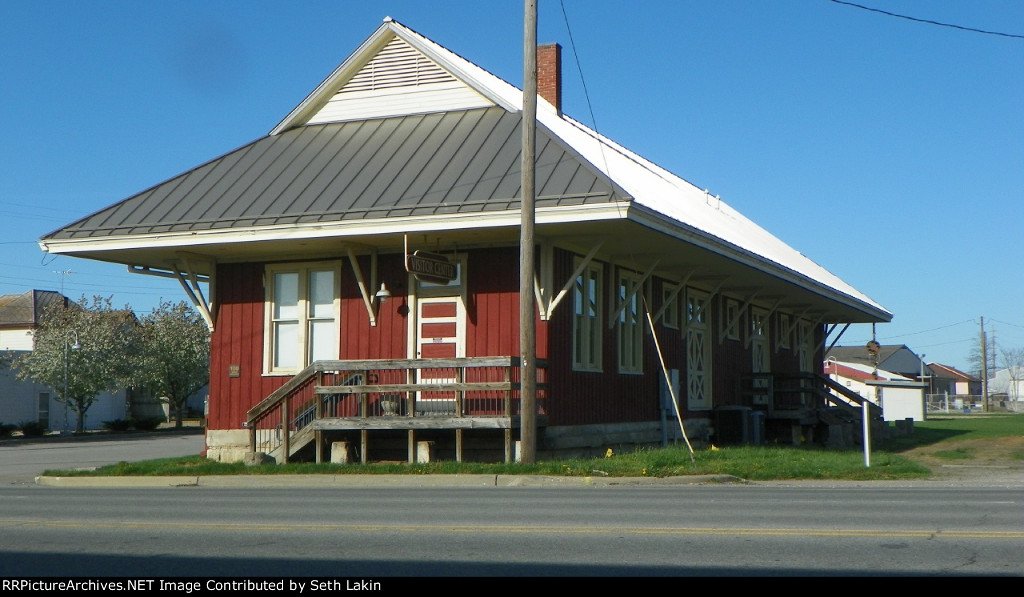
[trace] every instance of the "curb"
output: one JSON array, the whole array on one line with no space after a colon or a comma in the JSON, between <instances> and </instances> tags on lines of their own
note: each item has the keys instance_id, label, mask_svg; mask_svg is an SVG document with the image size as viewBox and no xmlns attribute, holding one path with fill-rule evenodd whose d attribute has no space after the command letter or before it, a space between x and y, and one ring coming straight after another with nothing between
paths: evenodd
<instances>
[{"instance_id":1,"label":"curb","mask_svg":"<svg viewBox=\"0 0 1024 597\"><path fill-rule=\"evenodd\" d=\"M729 475L702 475L659 478L639 477L571 477L516 475L492 475L488 474L470 475L313 475L235 475L134 477L126 476L95 477L89 476L35 476L35 485L62 487L224 487L232 488L259 487L265 488L326 487L535 487L539 486L560 487L583 486L600 487L623 486L686 485L732 483L745 483L742 479Z\"/></svg>"}]
</instances>

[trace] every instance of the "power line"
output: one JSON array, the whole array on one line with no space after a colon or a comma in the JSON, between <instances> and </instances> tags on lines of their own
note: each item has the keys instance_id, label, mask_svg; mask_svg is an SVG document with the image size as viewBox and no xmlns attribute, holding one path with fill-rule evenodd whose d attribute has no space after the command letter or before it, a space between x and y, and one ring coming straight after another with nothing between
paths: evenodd
<instances>
[{"instance_id":1,"label":"power line","mask_svg":"<svg viewBox=\"0 0 1024 597\"><path fill-rule=\"evenodd\" d=\"M992 322L1000 323L1004 325L1008 325L1014 327L1024 329L1024 326L1003 321L1000 320L990 319L991 323Z\"/></svg>"},{"instance_id":2,"label":"power line","mask_svg":"<svg viewBox=\"0 0 1024 597\"><path fill-rule=\"evenodd\" d=\"M889 336L883 339L891 339L917 335L941 330L969 323L977 323L976 318L967 320L939 327L915 332L911 332L893 336Z\"/></svg>"},{"instance_id":3,"label":"power line","mask_svg":"<svg viewBox=\"0 0 1024 597\"><path fill-rule=\"evenodd\" d=\"M1024 39L1024 35L1012 34L1000 32L979 29L925 19L918 18L894 13L879 9L865 6L842 0L830 0L831 2L882 14L889 16L926 24L952 28L977 33L1020 39Z\"/></svg>"}]
</instances>

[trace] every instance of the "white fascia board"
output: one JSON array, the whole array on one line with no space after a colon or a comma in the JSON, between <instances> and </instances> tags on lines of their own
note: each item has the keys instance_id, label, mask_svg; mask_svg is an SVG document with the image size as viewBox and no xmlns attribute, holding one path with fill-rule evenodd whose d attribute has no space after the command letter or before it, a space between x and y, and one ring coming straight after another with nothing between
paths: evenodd
<instances>
[{"instance_id":1,"label":"white fascia board","mask_svg":"<svg viewBox=\"0 0 1024 597\"><path fill-rule=\"evenodd\" d=\"M287 240L296 240L404 233L409 231L438 232L484 228L512 227L521 225L521 214L519 210L446 214L438 216L389 217L384 219L348 220L340 222L280 225L257 228L182 232L164 232L140 235L99 237L84 239L53 239L39 242L42 251L53 254L99 252L131 249L193 247L208 245ZM626 205L603 204L593 206L553 207L537 208L536 219L537 224L625 219Z\"/></svg>"},{"instance_id":2,"label":"white fascia board","mask_svg":"<svg viewBox=\"0 0 1024 597\"><path fill-rule=\"evenodd\" d=\"M869 298L848 287L853 293L826 284L820 280L776 262L759 253L734 244L715 236L710 236L703 231L679 221L666 218L658 212L635 206L628 212L630 220L672 237L684 240L707 251L712 252L820 295L855 308L873 316L891 320L892 314Z\"/></svg>"}]
</instances>

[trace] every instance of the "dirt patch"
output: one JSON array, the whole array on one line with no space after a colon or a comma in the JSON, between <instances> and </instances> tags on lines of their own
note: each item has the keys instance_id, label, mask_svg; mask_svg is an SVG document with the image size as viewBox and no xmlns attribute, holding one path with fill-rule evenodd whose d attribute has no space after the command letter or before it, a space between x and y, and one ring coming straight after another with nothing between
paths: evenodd
<instances>
[{"instance_id":1,"label":"dirt patch","mask_svg":"<svg viewBox=\"0 0 1024 597\"><path fill-rule=\"evenodd\" d=\"M934 474L946 477L974 477L997 474L1024 477L1024 436L978 439L942 442L940 446L928 446L911 449L900 454L929 468Z\"/></svg>"}]
</instances>

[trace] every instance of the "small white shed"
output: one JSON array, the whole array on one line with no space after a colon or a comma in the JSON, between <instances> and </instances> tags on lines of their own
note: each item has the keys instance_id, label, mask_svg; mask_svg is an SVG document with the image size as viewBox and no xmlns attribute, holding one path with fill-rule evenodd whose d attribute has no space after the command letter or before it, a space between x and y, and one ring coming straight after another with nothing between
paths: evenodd
<instances>
[{"instance_id":1,"label":"small white shed","mask_svg":"<svg viewBox=\"0 0 1024 597\"><path fill-rule=\"evenodd\" d=\"M925 395L927 384L913 381L883 380L868 380L865 384L877 389L878 402L883 412L883 420L888 421L902 421L910 418L916 421L924 421L926 417L926 408Z\"/></svg>"}]
</instances>

